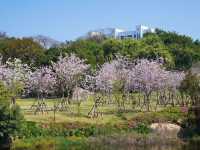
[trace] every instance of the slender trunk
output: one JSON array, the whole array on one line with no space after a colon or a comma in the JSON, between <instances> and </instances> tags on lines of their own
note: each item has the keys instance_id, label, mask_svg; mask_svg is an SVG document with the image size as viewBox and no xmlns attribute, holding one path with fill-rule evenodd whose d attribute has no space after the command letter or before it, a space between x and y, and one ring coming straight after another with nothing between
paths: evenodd
<instances>
[{"instance_id":1,"label":"slender trunk","mask_svg":"<svg viewBox=\"0 0 200 150\"><path fill-rule=\"evenodd\" d=\"M148 113L150 110L150 93L146 93L145 96L145 104L147 108Z\"/></svg>"},{"instance_id":2,"label":"slender trunk","mask_svg":"<svg viewBox=\"0 0 200 150\"><path fill-rule=\"evenodd\" d=\"M11 104L14 105L16 104L16 98L17 97L13 96L11 98Z\"/></svg>"},{"instance_id":3,"label":"slender trunk","mask_svg":"<svg viewBox=\"0 0 200 150\"><path fill-rule=\"evenodd\" d=\"M56 120L56 105L54 103L54 107L53 111L54 115L54 119L53 119L55 124Z\"/></svg>"},{"instance_id":4,"label":"slender trunk","mask_svg":"<svg viewBox=\"0 0 200 150\"><path fill-rule=\"evenodd\" d=\"M77 102L77 115L80 116L80 108L81 102Z\"/></svg>"},{"instance_id":5,"label":"slender trunk","mask_svg":"<svg viewBox=\"0 0 200 150\"><path fill-rule=\"evenodd\" d=\"M174 97L174 93L173 92L171 96L172 102L172 106L175 107Z\"/></svg>"},{"instance_id":6,"label":"slender trunk","mask_svg":"<svg viewBox=\"0 0 200 150\"><path fill-rule=\"evenodd\" d=\"M146 97L147 105L147 110L149 113L150 109L150 101L149 97L151 96L147 95Z\"/></svg>"}]
</instances>

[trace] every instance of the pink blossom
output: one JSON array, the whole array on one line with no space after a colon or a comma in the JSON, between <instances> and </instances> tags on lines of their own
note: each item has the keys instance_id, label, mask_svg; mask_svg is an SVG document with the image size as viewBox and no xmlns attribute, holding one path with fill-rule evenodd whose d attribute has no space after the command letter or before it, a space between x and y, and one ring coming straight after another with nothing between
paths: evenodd
<instances>
[{"instance_id":1,"label":"pink blossom","mask_svg":"<svg viewBox=\"0 0 200 150\"><path fill-rule=\"evenodd\" d=\"M85 73L88 70L89 66L90 65L85 64L85 60L83 60L77 57L73 54L72 53L69 57L68 55L65 57L60 56L58 61L56 63L52 63L53 69L54 70L56 79L57 87L62 90L63 94L66 91L72 90L78 83L81 78Z\"/></svg>"}]
</instances>

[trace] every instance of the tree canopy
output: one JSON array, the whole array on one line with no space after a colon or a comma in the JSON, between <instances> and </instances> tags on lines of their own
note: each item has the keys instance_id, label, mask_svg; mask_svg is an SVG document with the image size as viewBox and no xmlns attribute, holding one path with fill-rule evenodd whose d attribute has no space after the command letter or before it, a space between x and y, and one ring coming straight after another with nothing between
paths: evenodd
<instances>
[{"instance_id":1,"label":"tree canopy","mask_svg":"<svg viewBox=\"0 0 200 150\"><path fill-rule=\"evenodd\" d=\"M20 39L12 38L7 37L0 39L0 53L3 57L4 62L9 58L17 58L21 59L23 63L29 64L33 63L35 67L39 67L42 65L50 65L51 61L56 62L61 53L63 55L73 53L82 59L85 59L87 64L90 64L95 69L98 65L102 65L104 62L111 61L119 54L133 59L142 58L152 59L155 60L161 57L163 58L166 66L171 69L186 70L190 68L192 64L200 60L200 42L197 40L193 40L190 36L181 35L175 32L169 32L158 29L157 28L155 33L146 33L143 38L138 40L134 39L123 39L123 40L108 38L97 38L78 39L74 41L63 43L56 47L52 47L46 50L43 49L40 45L29 38L24 38Z\"/></svg>"},{"instance_id":2,"label":"tree canopy","mask_svg":"<svg viewBox=\"0 0 200 150\"><path fill-rule=\"evenodd\" d=\"M3 57L3 61L6 62L8 59L9 57L10 59L19 58L24 63L29 64L33 64L36 66L37 66L41 65L44 58L44 51L42 47L37 43L35 42L30 38L16 39L18 38L7 38L0 40L0 53Z\"/></svg>"}]
</instances>

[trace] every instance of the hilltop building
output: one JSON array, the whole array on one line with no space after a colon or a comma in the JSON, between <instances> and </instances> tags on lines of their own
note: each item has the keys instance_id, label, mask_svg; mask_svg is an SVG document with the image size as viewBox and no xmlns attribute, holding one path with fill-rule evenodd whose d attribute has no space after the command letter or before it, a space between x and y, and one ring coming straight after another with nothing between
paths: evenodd
<instances>
[{"instance_id":1,"label":"hilltop building","mask_svg":"<svg viewBox=\"0 0 200 150\"><path fill-rule=\"evenodd\" d=\"M110 38L121 39L132 38L137 39L141 39L145 33L154 33L156 29L152 28L142 25L137 25L135 30L131 31L117 28L105 28L92 31L88 32L86 36L86 37L90 37L103 35Z\"/></svg>"}]
</instances>

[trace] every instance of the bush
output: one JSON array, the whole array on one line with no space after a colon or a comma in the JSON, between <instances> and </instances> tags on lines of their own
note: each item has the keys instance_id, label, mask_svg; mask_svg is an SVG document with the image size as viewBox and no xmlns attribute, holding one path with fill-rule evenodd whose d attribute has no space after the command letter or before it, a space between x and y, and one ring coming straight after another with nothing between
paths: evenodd
<instances>
[{"instance_id":1,"label":"bush","mask_svg":"<svg viewBox=\"0 0 200 150\"><path fill-rule=\"evenodd\" d=\"M46 138L40 137L36 137L38 138L33 138L21 140L16 140L13 144L12 149L15 150L50 150L58 150L75 149L81 149L79 150L88 149L84 138L79 138L73 137L73 138L55 137L44 137Z\"/></svg>"},{"instance_id":2,"label":"bush","mask_svg":"<svg viewBox=\"0 0 200 150\"><path fill-rule=\"evenodd\" d=\"M36 123L34 122L24 121L22 125L20 130L19 131L16 135L18 138L29 138L41 136L45 136L48 135L48 131L45 129L41 127Z\"/></svg>"},{"instance_id":3,"label":"bush","mask_svg":"<svg viewBox=\"0 0 200 150\"><path fill-rule=\"evenodd\" d=\"M23 124L20 130L16 135L17 138L30 138L44 136L42 137L53 136L53 137L60 136L69 137L73 136L80 137L87 137L95 135L98 131L98 128L96 128L93 126L85 127L81 127L73 129L66 128L60 125L54 125L50 124L49 126L45 127L43 126L45 125L41 125L34 122L30 122L26 121L28 122L23 122Z\"/></svg>"},{"instance_id":4,"label":"bush","mask_svg":"<svg viewBox=\"0 0 200 150\"><path fill-rule=\"evenodd\" d=\"M20 108L18 106L14 106L10 107L10 101L11 99L9 90L5 88L3 84L1 82L0 84L0 119L0 143L4 143L8 144L10 138L20 129L21 125L21 121L23 118L23 117L20 112Z\"/></svg>"},{"instance_id":5,"label":"bush","mask_svg":"<svg viewBox=\"0 0 200 150\"><path fill-rule=\"evenodd\" d=\"M142 134L146 134L150 133L150 128L148 127L149 126L143 123L138 123L136 127L135 126L134 131L136 131L138 133Z\"/></svg>"},{"instance_id":6,"label":"bush","mask_svg":"<svg viewBox=\"0 0 200 150\"><path fill-rule=\"evenodd\" d=\"M193 130L197 130L194 132L198 132L200 135L200 91L200 78L197 74L193 74L190 70L183 81L182 81L180 89L183 95L184 94L189 95L192 102L192 105L189 110L189 114L186 123L188 126L188 128L191 128Z\"/></svg>"},{"instance_id":7,"label":"bush","mask_svg":"<svg viewBox=\"0 0 200 150\"><path fill-rule=\"evenodd\" d=\"M181 120L185 119L186 115L185 115L181 112L179 107L168 107L170 108L166 108L161 111L155 112L143 112L139 113L133 118L129 121L130 127L132 123L133 125L131 126L135 126L135 124L140 123L144 123L148 125L152 124L151 123L161 122L165 122L178 123L180 119Z\"/></svg>"}]
</instances>

